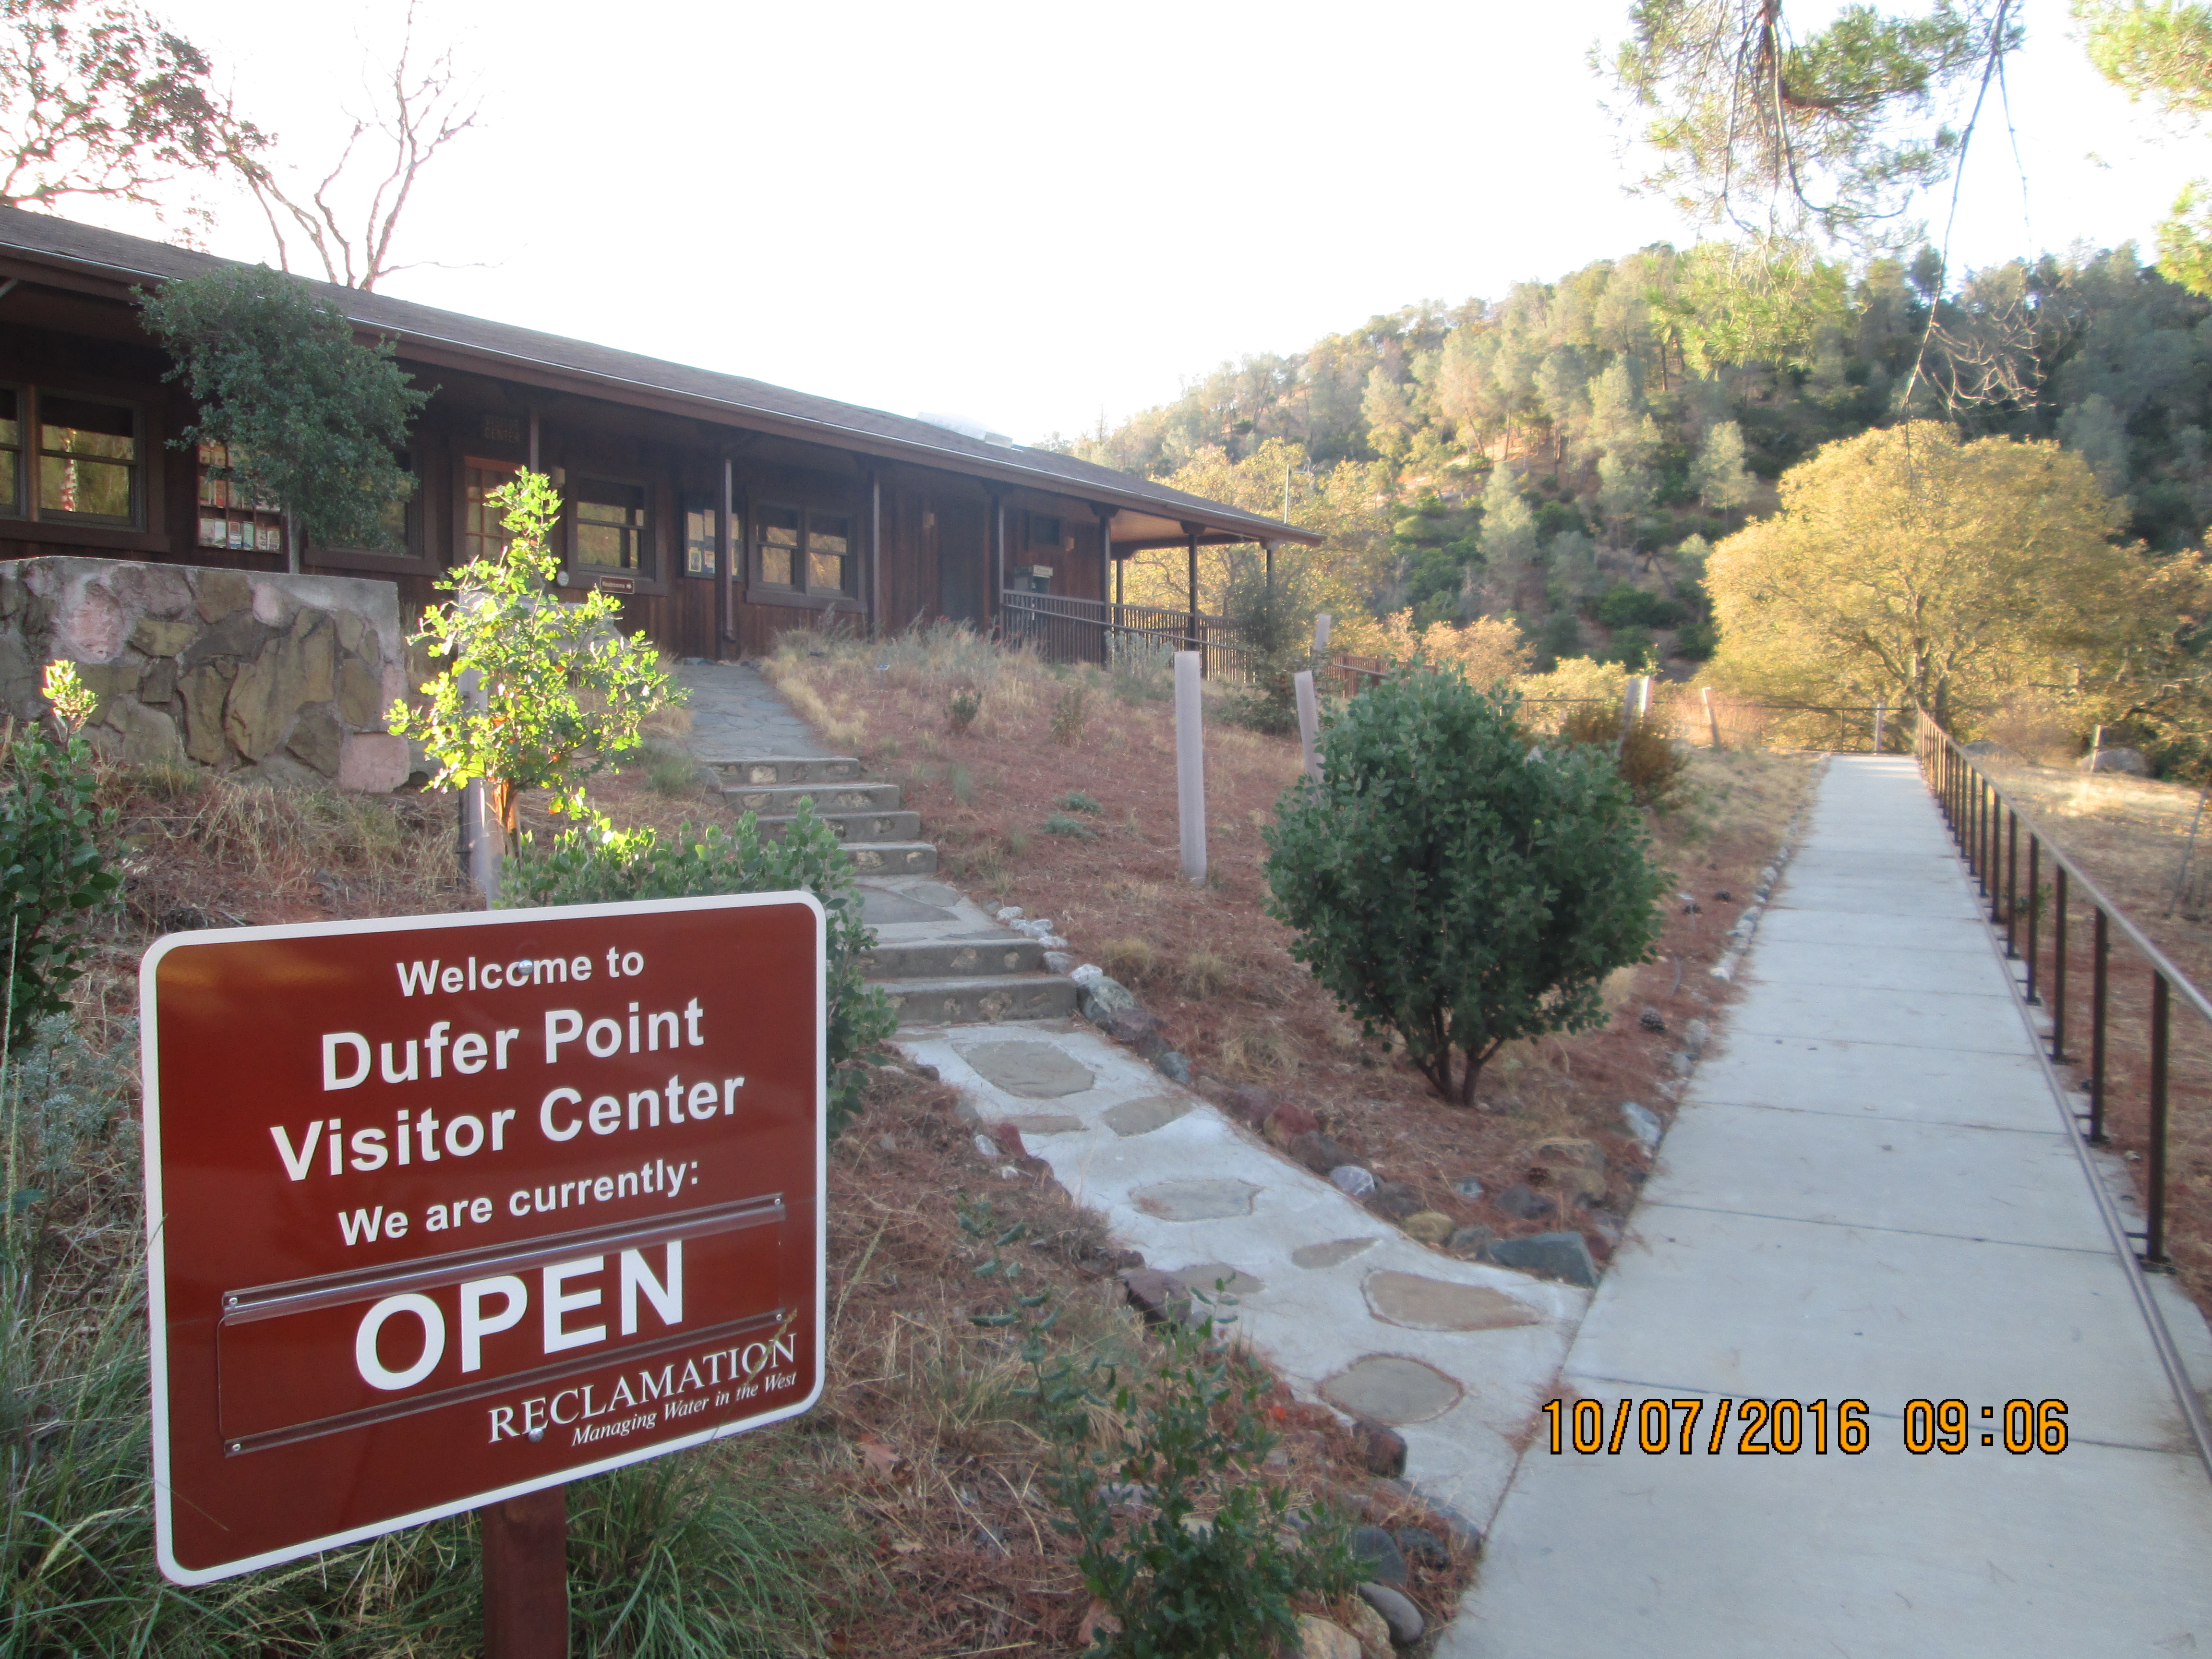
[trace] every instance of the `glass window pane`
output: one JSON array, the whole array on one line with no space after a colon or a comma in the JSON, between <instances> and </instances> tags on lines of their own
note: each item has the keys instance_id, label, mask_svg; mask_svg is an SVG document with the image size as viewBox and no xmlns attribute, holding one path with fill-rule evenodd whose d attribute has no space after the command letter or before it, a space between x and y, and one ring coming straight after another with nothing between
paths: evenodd
<instances>
[{"instance_id":1,"label":"glass window pane","mask_svg":"<svg viewBox=\"0 0 2212 1659\"><path fill-rule=\"evenodd\" d=\"M793 586L793 550L787 547L769 545L763 548L761 557L762 580L766 584L781 586Z\"/></svg>"},{"instance_id":2,"label":"glass window pane","mask_svg":"<svg viewBox=\"0 0 2212 1659\"><path fill-rule=\"evenodd\" d=\"M127 407L64 398L44 397L40 410L41 447L51 452L127 460L136 459L135 430L131 412Z\"/></svg>"},{"instance_id":3,"label":"glass window pane","mask_svg":"<svg viewBox=\"0 0 2212 1659\"><path fill-rule=\"evenodd\" d=\"M813 589L842 592L844 585L844 561L842 557L818 553L809 555L810 587Z\"/></svg>"},{"instance_id":4,"label":"glass window pane","mask_svg":"<svg viewBox=\"0 0 2212 1659\"><path fill-rule=\"evenodd\" d=\"M65 456L41 455L40 462L40 509L128 520L132 506L132 469L127 465Z\"/></svg>"},{"instance_id":5,"label":"glass window pane","mask_svg":"<svg viewBox=\"0 0 2212 1659\"><path fill-rule=\"evenodd\" d=\"M576 539L578 564L599 568L621 569L629 568L628 552L630 538L624 529L600 524L586 523L579 525Z\"/></svg>"},{"instance_id":6,"label":"glass window pane","mask_svg":"<svg viewBox=\"0 0 2212 1659\"><path fill-rule=\"evenodd\" d=\"M813 552L842 556L849 551L847 520L841 519L816 520L809 531L809 549Z\"/></svg>"},{"instance_id":7,"label":"glass window pane","mask_svg":"<svg viewBox=\"0 0 2212 1659\"><path fill-rule=\"evenodd\" d=\"M18 410L18 393L12 389L0 388L0 445L14 446L21 442L20 419Z\"/></svg>"}]
</instances>

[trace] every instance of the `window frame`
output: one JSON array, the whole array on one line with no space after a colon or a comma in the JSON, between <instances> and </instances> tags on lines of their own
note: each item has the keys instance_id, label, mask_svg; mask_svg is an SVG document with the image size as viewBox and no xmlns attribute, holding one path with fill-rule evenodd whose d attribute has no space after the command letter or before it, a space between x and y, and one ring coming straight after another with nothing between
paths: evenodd
<instances>
[{"instance_id":1,"label":"window frame","mask_svg":"<svg viewBox=\"0 0 2212 1659\"><path fill-rule=\"evenodd\" d=\"M302 564L404 574L434 574L434 565L427 550L424 514L428 491L425 450L411 442L395 453L414 481L414 489L403 505L404 526L399 550L317 544L303 535L301 538Z\"/></svg>"},{"instance_id":2,"label":"window frame","mask_svg":"<svg viewBox=\"0 0 2212 1659\"><path fill-rule=\"evenodd\" d=\"M665 592L659 545L659 495L653 481L611 471L590 471L570 466L558 488L562 499L563 558L561 581L563 586L606 591L621 595ZM580 562L581 491L587 483L637 491L641 520L635 528L638 563L627 571ZM604 586L610 582L629 586Z\"/></svg>"},{"instance_id":3,"label":"window frame","mask_svg":"<svg viewBox=\"0 0 2212 1659\"><path fill-rule=\"evenodd\" d=\"M744 517L747 602L820 609L859 611L863 607L859 589L861 578L861 514L853 507L781 499L750 501ZM793 585L769 584L764 574L765 541L762 532L763 514L775 510L797 514L799 540L794 550L794 572L801 580ZM817 516L842 520L846 523L845 583L835 589L811 584L811 544Z\"/></svg>"},{"instance_id":4,"label":"window frame","mask_svg":"<svg viewBox=\"0 0 2212 1659\"><path fill-rule=\"evenodd\" d=\"M45 530L69 530L88 537L144 535L148 530L149 506L161 482L152 465L155 451L145 405L136 398L94 389L47 386L33 380L21 388L27 400L28 419L21 422L26 429L21 450L22 520L39 524ZM106 405L125 410L131 419L133 453L127 464L131 477L131 509L127 516L94 515L45 508L40 501L41 462L47 453L44 447L45 403L48 397Z\"/></svg>"},{"instance_id":5,"label":"window frame","mask_svg":"<svg viewBox=\"0 0 2212 1659\"><path fill-rule=\"evenodd\" d=\"M0 382L0 392L13 393L15 398L17 436L12 451L0 446L0 457L13 455L12 462L0 459L0 468L12 465L14 489L13 506L0 501L0 521L23 521L30 518L30 477L24 458L31 451L28 439L32 429L29 383Z\"/></svg>"}]
</instances>

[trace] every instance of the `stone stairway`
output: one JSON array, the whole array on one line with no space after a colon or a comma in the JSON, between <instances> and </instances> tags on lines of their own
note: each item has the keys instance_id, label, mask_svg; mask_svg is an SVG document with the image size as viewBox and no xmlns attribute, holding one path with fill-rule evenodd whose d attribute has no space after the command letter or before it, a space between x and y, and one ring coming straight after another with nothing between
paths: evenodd
<instances>
[{"instance_id":1,"label":"stone stairway","mask_svg":"<svg viewBox=\"0 0 2212 1659\"><path fill-rule=\"evenodd\" d=\"M802 799L840 836L864 896L864 916L878 937L866 972L891 998L903 1027L1066 1018L1075 1011L1078 992L1072 981L1045 968L1043 943L1013 933L957 890L937 879L938 850L921 838L919 814L904 807L899 785L865 779L860 762L848 756L766 756L708 761L732 808L756 814L764 836L781 836L793 820Z\"/></svg>"}]
</instances>

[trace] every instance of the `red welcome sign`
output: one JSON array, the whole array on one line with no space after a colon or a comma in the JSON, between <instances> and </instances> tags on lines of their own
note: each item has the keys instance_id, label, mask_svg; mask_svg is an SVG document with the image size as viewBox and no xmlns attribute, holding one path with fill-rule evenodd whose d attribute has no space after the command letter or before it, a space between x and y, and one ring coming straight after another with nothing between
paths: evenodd
<instances>
[{"instance_id":1,"label":"red welcome sign","mask_svg":"<svg viewBox=\"0 0 2212 1659\"><path fill-rule=\"evenodd\" d=\"M823 916L811 895L789 893L225 931L164 938L141 965L158 1559L173 1581L201 1583L538 1489L805 1411L821 1390L824 1092Z\"/></svg>"}]
</instances>

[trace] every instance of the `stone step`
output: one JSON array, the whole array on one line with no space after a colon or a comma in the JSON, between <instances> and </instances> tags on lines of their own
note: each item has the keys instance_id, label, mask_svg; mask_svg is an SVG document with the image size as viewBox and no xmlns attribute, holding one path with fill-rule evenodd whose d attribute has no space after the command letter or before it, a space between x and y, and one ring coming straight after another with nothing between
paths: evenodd
<instances>
[{"instance_id":1,"label":"stone step","mask_svg":"<svg viewBox=\"0 0 2212 1659\"><path fill-rule=\"evenodd\" d=\"M842 849L858 873L871 875L933 874L938 868L938 849L933 843L922 842L858 842L848 841Z\"/></svg>"},{"instance_id":2,"label":"stone step","mask_svg":"<svg viewBox=\"0 0 2212 1659\"><path fill-rule=\"evenodd\" d=\"M1079 989L1071 981L1057 975L1031 974L989 977L912 978L876 982L890 997L902 1025L926 1025L1066 1018L1075 1012Z\"/></svg>"},{"instance_id":3,"label":"stone step","mask_svg":"<svg viewBox=\"0 0 2212 1659\"><path fill-rule=\"evenodd\" d=\"M729 759L716 758L708 761L728 785L770 785L854 781L863 777L861 762L850 757L778 757L768 756Z\"/></svg>"},{"instance_id":4,"label":"stone step","mask_svg":"<svg viewBox=\"0 0 2212 1659\"><path fill-rule=\"evenodd\" d=\"M810 783L768 785L726 784L723 789L726 800L733 810L767 815L784 815L793 812L801 800L811 800L817 812L861 811L899 811L902 805L902 793L899 785L865 781L847 783Z\"/></svg>"},{"instance_id":5,"label":"stone step","mask_svg":"<svg viewBox=\"0 0 2212 1659\"><path fill-rule=\"evenodd\" d=\"M818 820L829 826L842 842L861 843L914 841L921 835L920 814L911 811L841 812L817 812ZM795 815L762 815L757 819L763 836L770 840L781 839L789 826L796 821Z\"/></svg>"},{"instance_id":6,"label":"stone step","mask_svg":"<svg viewBox=\"0 0 2212 1659\"><path fill-rule=\"evenodd\" d=\"M992 939L950 939L905 944L879 944L866 960L864 971L871 980L974 978L1010 975L1036 975L1042 970L1043 947L1039 942L1008 933Z\"/></svg>"}]
</instances>

